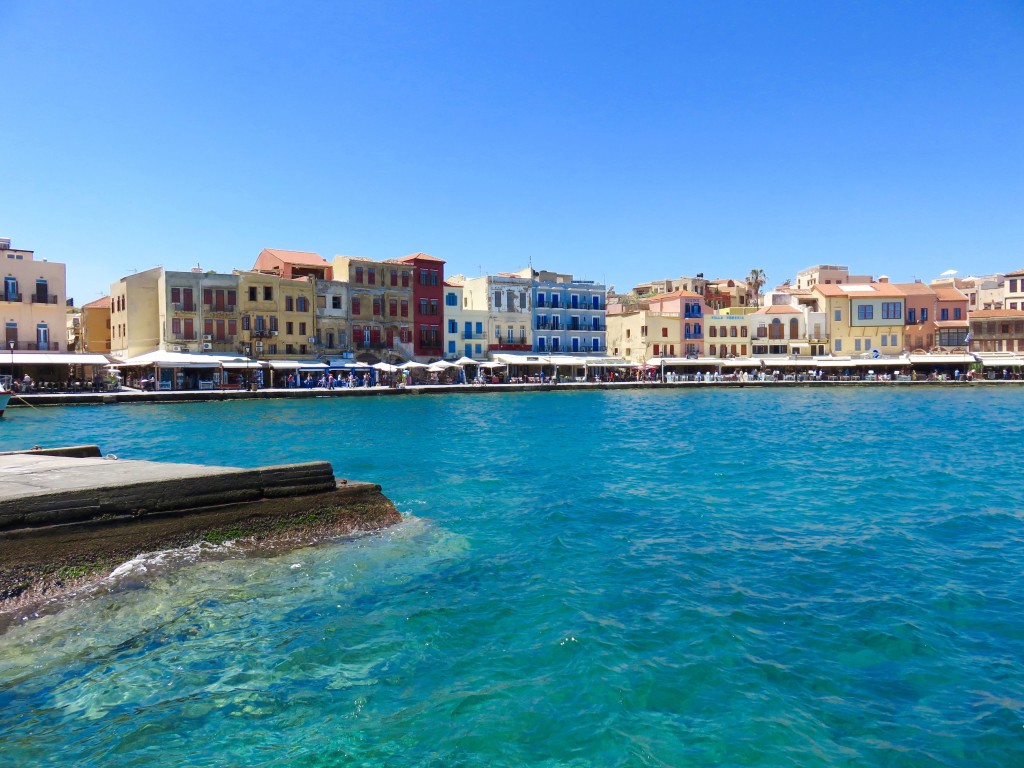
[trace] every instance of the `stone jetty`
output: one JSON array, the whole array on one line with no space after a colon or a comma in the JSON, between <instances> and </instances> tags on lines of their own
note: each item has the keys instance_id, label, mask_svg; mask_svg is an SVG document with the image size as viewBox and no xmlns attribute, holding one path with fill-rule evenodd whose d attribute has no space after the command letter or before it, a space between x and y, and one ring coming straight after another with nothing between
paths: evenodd
<instances>
[{"instance_id":1,"label":"stone jetty","mask_svg":"<svg viewBox=\"0 0 1024 768\"><path fill-rule=\"evenodd\" d=\"M190 546L200 542L221 543L228 540L267 542L290 536L333 535L379 529L399 522L402 517L376 484L336 479L328 461L245 469L118 459L110 454L103 458L97 446L74 447L0 454L0 609L24 605L89 581L141 553Z\"/></svg>"}]
</instances>

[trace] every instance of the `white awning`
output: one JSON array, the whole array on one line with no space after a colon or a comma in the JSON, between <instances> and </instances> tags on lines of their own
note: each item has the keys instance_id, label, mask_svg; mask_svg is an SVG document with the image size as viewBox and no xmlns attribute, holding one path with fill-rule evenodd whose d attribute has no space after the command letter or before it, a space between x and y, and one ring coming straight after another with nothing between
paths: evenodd
<instances>
[{"instance_id":1,"label":"white awning","mask_svg":"<svg viewBox=\"0 0 1024 768\"><path fill-rule=\"evenodd\" d=\"M914 364L933 365L967 365L978 362L974 356L969 354L950 354L927 353L923 354L909 354L909 361Z\"/></svg>"},{"instance_id":2,"label":"white awning","mask_svg":"<svg viewBox=\"0 0 1024 768\"><path fill-rule=\"evenodd\" d=\"M42 352L11 352L0 349L0 364L11 362L13 354L13 362L18 365L106 365L111 362L106 356L97 354L52 353Z\"/></svg>"},{"instance_id":3,"label":"white awning","mask_svg":"<svg viewBox=\"0 0 1024 768\"><path fill-rule=\"evenodd\" d=\"M270 360L269 365L274 370L323 370L329 368L326 364L319 362L291 361L284 360Z\"/></svg>"},{"instance_id":4,"label":"white awning","mask_svg":"<svg viewBox=\"0 0 1024 768\"><path fill-rule=\"evenodd\" d=\"M481 361L477 361L465 356L464 356L453 362L454 364L459 366L468 365L479 365Z\"/></svg>"},{"instance_id":5,"label":"white awning","mask_svg":"<svg viewBox=\"0 0 1024 768\"><path fill-rule=\"evenodd\" d=\"M154 366L168 368L220 368L225 361L237 361L245 359L235 356L231 357L212 355L205 355L171 352L156 350L148 353L121 361L117 364L127 367L150 367Z\"/></svg>"}]
</instances>

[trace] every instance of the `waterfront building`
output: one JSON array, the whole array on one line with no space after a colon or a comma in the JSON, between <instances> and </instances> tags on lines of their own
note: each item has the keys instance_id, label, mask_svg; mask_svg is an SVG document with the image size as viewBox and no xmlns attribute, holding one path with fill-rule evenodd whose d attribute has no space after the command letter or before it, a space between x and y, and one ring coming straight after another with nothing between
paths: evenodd
<instances>
[{"instance_id":1,"label":"waterfront building","mask_svg":"<svg viewBox=\"0 0 1024 768\"><path fill-rule=\"evenodd\" d=\"M756 357L763 356L794 356L807 355L811 353L808 343L806 316L802 310L795 305L767 305L747 315L752 337L752 355Z\"/></svg>"},{"instance_id":2,"label":"waterfront building","mask_svg":"<svg viewBox=\"0 0 1024 768\"><path fill-rule=\"evenodd\" d=\"M166 315L166 302L162 299L161 280L164 270L160 266L122 277L111 285L111 353L123 359L134 357L162 348L172 349L165 345L161 328L161 317ZM194 319L188 318L188 328L192 341L195 333ZM196 303L197 299L191 292L188 297L190 305Z\"/></svg>"},{"instance_id":3,"label":"waterfront building","mask_svg":"<svg viewBox=\"0 0 1024 768\"><path fill-rule=\"evenodd\" d=\"M1003 307L1011 310L1024 309L1024 269L1006 273L1004 284Z\"/></svg>"},{"instance_id":4,"label":"waterfront building","mask_svg":"<svg viewBox=\"0 0 1024 768\"><path fill-rule=\"evenodd\" d=\"M849 267L840 265L826 265L822 264L807 268L797 273L795 287L799 290L807 290L816 285L834 285L867 284L872 283L872 277L868 275L850 275Z\"/></svg>"},{"instance_id":5,"label":"waterfront building","mask_svg":"<svg viewBox=\"0 0 1024 768\"><path fill-rule=\"evenodd\" d=\"M753 309L744 307L730 307L727 311L708 314L705 318L706 354L712 358L748 357L752 350L751 316Z\"/></svg>"},{"instance_id":6,"label":"waterfront building","mask_svg":"<svg viewBox=\"0 0 1024 768\"><path fill-rule=\"evenodd\" d=\"M973 312L969 316L970 328L970 351L983 353L1000 352L1009 352L1024 353L1024 309L993 309Z\"/></svg>"},{"instance_id":7,"label":"waterfront building","mask_svg":"<svg viewBox=\"0 0 1024 768\"><path fill-rule=\"evenodd\" d=\"M444 260L424 253L417 253L394 260L400 264L407 265L413 268L413 341L414 355L421 362L433 361L443 356L445 308L444 299Z\"/></svg>"},{"instance_id":8,"label":"waterfront building","mask_svg":"<svg viewBox=\"0 0 1024 768\"><path fill-rule=\"evenodd\" d=\"M81 329L81 320L82 312L81 308L68 306L66 313L66 348L68 352L82 352Z\"/></svg>"},{"instance_id":9,"label":"waterfront building","mask_svg":"<svg viewBox=\"0 0 1024 768\"><path fill-rule=\"evenodd\" d=\"M650 281L636 285L631 289L631 294L639 298L644 298L661 294L666 294L678 291L688 291L704 296L710 282L704 278L703 272L693 277L682 276L674 279L662 279Z\"/></svg>"},{"instance_id":10,"label":"waterfront building","mask_svg":"<svg viewBox=\"0 0 1024 768\"><path fill-rule=\"evenodd\" d=\"M484 310L468 309L468 300L464 298L464 276L458 275L446 280L444 286L444 316L445 320L444 349L446 359L455 360L463 356L482 361L487 359L489 348L489 337L486 331L488 323L488 312Z\"/></svg>"},{"instance_id":11,"label":"waterfront building","mask_svg":"<svg viewBox=\"0 0 1024 768\"><path fill-rule=\"evenodd\" d=\"M951 285L932 286L916 280L912 283L893 284L906 295L904 350L908 352L942 352L965 347L968 328L967 296Z\"/></svg>"},{"instance_id":12,"label":"waterfront building","mask_svg":"<svg viewBox=\"0 0 1024 768\"><path fill-rule=\"evenodd\" d=\"M317 352L326 355L338 355L349 350L348 319L349 295L349 284L343 281L323 279L314 279L316 327L315 331Z\"/></svg>"},{"instance_id":13,"label":"waterfront building","mask_svg":"<svg viewBox=\"0 0 1024 768\"><path fill-rule=\"evenodd\" d=\"M532 338L532 351L541 354L603 354L606 350L606 289L603 284L575 278L571 275L525 268L515 275L531 280L532 314L531 318Z\"/></svg>"},{"instance_id":14,"label":"waterfront building","mask_svg":"<svg viewBox=\"0 0 1024 768\"><path fill-rule=\"evenodd\" d=\"M705 336L704 317L710 315L711 311L700 294L689 290L678 290L668 293L655 295L647 298L647 308L652 315L661 315L667 318L675 317L678 324L677 332L673 334L665 334L666 339L669 335L678 341L679 347L668 341L668 352L665 351L665 342L653 345L661 349L653 351L655 356L699 356L704 354L704 342ZM662 326L663 333L667 330Z\"/></svg>"},{"instance_id":15,"label":"waterfront building","mask_svg":"<svg viewBox=\"0 0 1024 768\"><path fill-rule=\"evenodd\" d=\"M648 310L645 304L644 308L611 313L607 317L607 348L612 356L620 357L629 362L642 363L657 357L674 357L683 356L685 341L681 335L682 323L678 313L665 313Z\"/></svg>"},{"instance_id":16,"label":"waterfront building","mask_svg":"<svg viewBox=\"0 0 1024 768\"><path fill-rule=\"evenodd\" d=\"M749 305L749 287L745 281L729 279L708 280L704 293L705 302L711 311L716 312L723 309L738 307L745 307Z\"/></svg>"},{"instance_id":17,"label":"waterfront building","mask_svg":"<svg viewBox=\"0 0 1024 768\"><path fill-rule=\"evenodd\" d=\"M900 354L904 347L906 295L896 286L885 281L864 284L816 284L811 287L811 295L816 299L818 311L825 313L830 353L843 355L870 354L876 352L886 355Z\"/></svg>"},{"instance_id":18,"label":"waterfront building","mask_svg":"<svg viewBox=\"0 0 1024 768\"><path fill-rule=\"evenodd\" d=\"M203 288L204 312L211 315L215 322L214 333L210 333L209 318L203 317L203 333L212 337L209 341L204 340L203 351L241 352L254 358L291 358L310 355L316 351L314 296L315 282L305 277L294 279L283 278L275 274L256 271L236 271L232 276L238 281L235 295L231 296L229 284L224 283L225 304L219 305L221 287L208 285ZM236 340L233 346L229 338L218 338L221 329L220 320L225 323L226 336L231 337L231 327L235 328ZM232 325L230 298L236 298L237 323ZM211 308L208 303L212 289L215 302Z\"/></svg>"},{"instance_id":19,"label":"waterfront building","mask_svg":"<svg viewBox=\"0 0 1024 768\"><path fill-rule=\"evenodd\" d=\"M487 312L487 323L485 331L489 340L489 351L492 355L497 352L530 352L532 348L532 301L531 297L532 283L531 279L511 274L501 274L466 279L463 285L463 293L465 308Z\"/></svg>"},{"instance_id":20,"label":"waterfront building","mask_svg":"<svg viewBox=\"0 0 1024 768\"><path fill-rule=\"evenodd\" d=\"M105 296L82 306L76 318L79 322L78 343L74 351L89 353L108 354L111 350L111 296Z\"/></svg>"},{"instance_id":21,"label":"waterfront building","mask_svg":"<svg viewBox=\"0 0 1024 768\"><path fill-rule=\"evenodd\" d=\"M375 360L393 363L412 359L414 355L412 302L413 296L414 265L395 260L379 262L365 257L349 256L335 256L332 265L335 279L348 285L348 314L349 346L363 362Z\"/></svg>"},{"instance_id":22,"label":"waterfront building","mask_svg":"<svg viewBox=\"0 0 1024 768\"><path fill-rule=\"evenodd\" d=\"M3 291L0 299L5 330L4 350L67 351L66 308L66 264L40 259L36 261L33 250L11 249L11 240L0 238L0 260L4 275Z\"/></svg>"}]
</instances>

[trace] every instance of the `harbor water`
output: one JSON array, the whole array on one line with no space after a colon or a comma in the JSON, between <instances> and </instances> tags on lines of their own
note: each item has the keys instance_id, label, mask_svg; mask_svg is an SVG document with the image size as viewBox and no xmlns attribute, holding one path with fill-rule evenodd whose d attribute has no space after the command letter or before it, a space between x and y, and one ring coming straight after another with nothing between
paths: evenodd
<instances>
[{"instance_id":1,"label":"harbor water","mask_svg":"<svg viewBox=\"0 0 1024 768\"><path fill-rule=\"evenodd\" d=\"M143 556L119 568L96 594L18 622L0 637L0 765L148 766L1010 766L1024 763L1024 488L1020 473L1024 426L1017 389L750 389L575 392L11 409L0 425L0 448L89 443L125 458L246 466L327 459L341 477L378 482L404 515L403 523L385 532L258 557L232 558L231 547Z\"/></svg>"}]
</instances>

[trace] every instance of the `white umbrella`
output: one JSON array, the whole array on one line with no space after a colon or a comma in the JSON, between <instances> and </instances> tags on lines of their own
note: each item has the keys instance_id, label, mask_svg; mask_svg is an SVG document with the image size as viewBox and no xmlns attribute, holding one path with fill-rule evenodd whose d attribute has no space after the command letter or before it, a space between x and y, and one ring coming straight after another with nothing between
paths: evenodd
<instances>
[{"instance_id":1,"label":"white umbrella","mask_svg":"<svg viewBox=\"0 0 1024 768\"><path fill-rule=\"evenodd\" d=\"M958 274L958 270L950 269L941 273L940 276L945 277L950 277Z\"/></svg>"},{"instance_id":2,"label":"white umbrella","mask_svg":"<svg viewBox=\"0 0 1024 768\"><path fill-rule=\"evenodd\" d=\"M457 364L452 362L443 360L440 360L433 363L428 367L433 368L438 368L442 370L454 367L458 367Z\"/></svg>"},{"instance_id":3,"label":"white umbrella","mask_svg":"<svg viewBox=\"0 0 1024 768\"><path fill-rule=\"evenodd\" d=\"M392 365L385 362L378 362L372 366L373 369L384 372L392 373L400 369L396 366Z\"/></svg>"},{"instance_id":4,"label":"white umbrella","mask_svg":"<svg viewBox=\"0 0 1024 768\"><path fill-rule=\"evenodd\" d=\"M465 356L464 356L453 362L454 364L459 366L468 365L478 365L480 361L477 361Z\"/></svg>"},{"instance_id":5,"label":"white umbrella","mask_svg":"<svg viewBox=\"0 0 1024 768\"><path fill-rule=\"evenodd\" d=\"M425 364L420 363L413 361L409 361L397 367L403 369L409 370L417 368L424 368L429 367Z\"/></svg>"}]
</instances>

